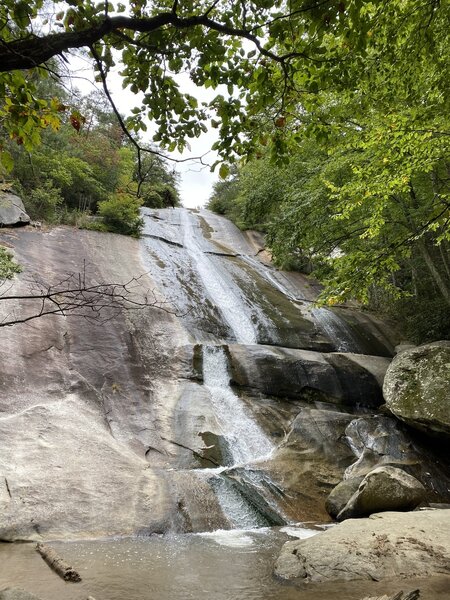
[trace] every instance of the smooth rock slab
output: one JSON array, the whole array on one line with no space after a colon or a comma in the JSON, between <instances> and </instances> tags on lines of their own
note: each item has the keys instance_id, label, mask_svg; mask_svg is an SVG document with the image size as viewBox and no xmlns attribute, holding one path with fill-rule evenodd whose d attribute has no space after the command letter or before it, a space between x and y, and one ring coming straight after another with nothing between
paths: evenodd
<instances>
[{"instance_id":1,"label":"smooth rock slab","mask_svg":"<svg viewBox=\"0 0 450 600\"><path fill-rule=\"evenodd\" d=\"M383 387L383 393L388 407L392 413L412 426L433 433L450 435L450 341L440 341L406 350L395 357L387 371Z\"/></svg>"},{"instance_id":2,"label":"smooth rock slab","mask_svg":"<svg viewBox=\"0 0 450 600\"><path fill-rule=\"evenodd\" d=\"M426 493L424 486L415 478L402 470L391 466L382 466L374 469L365 476L356 491L342 510L337 516L338 521L354 517L367 515L381 511L390 510L411 510L415 508L424 500Z\"/></svg>"},{"instance_id":3,"label":"smooth rock slab","mask_svg":"<svg viewBox=\"0 0 450 600\"><path fill-rule=\"evenodd\" d=\"M284 545L275 567L276 575L286 580L320 582L346 580L379 580L387 578L408 577L427 577L436 574L450 574L450 510L427 510L406 513L390 512L374 514L368 518L349 520L318 535L307 539L288 542Z\"/></svg>"}]
</instances>

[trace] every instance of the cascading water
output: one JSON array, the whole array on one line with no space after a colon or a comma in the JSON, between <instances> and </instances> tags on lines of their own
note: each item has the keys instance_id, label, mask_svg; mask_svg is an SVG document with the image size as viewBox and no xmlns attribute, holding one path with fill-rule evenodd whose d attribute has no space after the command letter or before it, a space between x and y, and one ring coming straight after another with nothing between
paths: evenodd
<instances>
[{"instance_id":1,"label":"cascading water","mask_svg":"<svg viewBox=\"0 0 450 600\"><path fill-rule=\"evenodd\" d=\"M310 311L320 327L333 343L338 351L347 352L360 352L360 347L351 330L345 322L337 316L330 310L323 308L315 308Z\"/></svg>"},{"instance_id":2,"label":"cascading water","mask_svg":"<svg viewBox=\"0 0 450 600\"><path fill-rule=\"evenodd\" d=\"M252 344L257 342L256 332L248 307L244 302L242 298L230 284L227 277L221 271L217 265L213 263L211 257L205 254L198 240L198 234L193 225L193 216L185 209L182 213L182 222L184 231L183 244L191 259L192 260L206 290L211 299L221 312L226 322L235 336L237 343Z\"/></svg>"},{"instance_id":3,"label":"cascading water","mask_svg":"<svg viewBox=\"0 0 450 600\"><path fill-rule=\"evenodd\" d=\"M241 401L232 390L229 385L226 354L221 346L204 346L203 351L203 367L204 385L209 390L215 415L224 436L227 439L234 464L245 464L266 458L270 455L274 447L271 441L262 430L246 412Z\"/></svg>"},{"instance_id":4,"label":"cascading water","mask_svg":"<svg viewBox=\"0 0 450 600\"><path fill-rule=\"evenodd\" d=\"M211 403L217 423L229 449L231 466L245 465L259 461L268 459L274 448L273 443L251 417L247 413L241 401L229 386L229 379L226 356L223 348L219 346L204 346L203 351L203 370L204 384L210 394ZM216 494L217 500L229 522L233 527L244 528L252 528L267 524L233 486L231 482L222 476L225 468L203 470L199 477L207 477Z\"/></svg>"}]
</instances>

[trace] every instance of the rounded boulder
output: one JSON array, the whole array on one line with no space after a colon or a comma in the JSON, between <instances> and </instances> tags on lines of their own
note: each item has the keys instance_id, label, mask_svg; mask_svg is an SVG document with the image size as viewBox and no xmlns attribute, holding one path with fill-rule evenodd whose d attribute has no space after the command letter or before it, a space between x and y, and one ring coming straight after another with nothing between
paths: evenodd
<instances>
[{"instance_id":1,"label":"rounded boulder","mask_svg":"<svg viewBox=\"0 0 450 600\"><path fill-rule=\"evenodd\" d=\"M388 368L384 381L383 392L387 407L397 417L412 426L432 434L450 436L450 341L440 341L405 350L396 356Z\"/></svg>"}]
</instances>

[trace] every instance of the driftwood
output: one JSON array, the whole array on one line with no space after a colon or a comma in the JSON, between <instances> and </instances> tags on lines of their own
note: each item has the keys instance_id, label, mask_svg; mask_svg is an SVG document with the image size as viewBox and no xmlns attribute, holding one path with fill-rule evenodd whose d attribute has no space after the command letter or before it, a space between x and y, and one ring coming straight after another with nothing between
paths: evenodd
<instances>
[{"instance_id":1,"label":"driftwood","mask_svg":"<svg viewBox=\"0 0 450 600\"><path fill-rule=\"evenodd\" d=\"M66 581L75 582L80 582L81 578L79 574L59 556L57 554L52 548L44 544L38 543L36 549L45 561L60 577Z\"/></svg>"},{"instance_id":2,"label":"driftwood","mask_svg":"<svg viewBox=\"0 0 450 600\"><path fill-rule=\"evenodd\" d=\"M417 600L420 596L420 590L418 589L410 592L405 593L401 591L394 595L385 595L378 597L367 597L362 600Z\"/></svg>"}]
</instances>

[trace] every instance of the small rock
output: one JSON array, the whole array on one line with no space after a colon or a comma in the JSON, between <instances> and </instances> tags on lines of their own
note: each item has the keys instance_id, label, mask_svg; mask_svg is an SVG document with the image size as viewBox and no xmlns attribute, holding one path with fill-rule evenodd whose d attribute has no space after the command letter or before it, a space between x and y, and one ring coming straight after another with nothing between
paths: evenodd
<instances>
[{"instance_id":1,"label":"small rock","mask_svg":"<svg viewBox=\"0 0 450 600\"><path fill-rule=\"evenodd\" d=\"M413 510L423 501L426 495L426 491L424 487L417 479L398 468L387 466L375 468L365 476L357 490L337 516L337 520L341 521L349 518L368 515L376 512L392 510Z\"/></svg>"}]
</instances>

